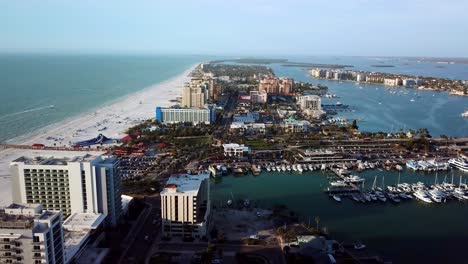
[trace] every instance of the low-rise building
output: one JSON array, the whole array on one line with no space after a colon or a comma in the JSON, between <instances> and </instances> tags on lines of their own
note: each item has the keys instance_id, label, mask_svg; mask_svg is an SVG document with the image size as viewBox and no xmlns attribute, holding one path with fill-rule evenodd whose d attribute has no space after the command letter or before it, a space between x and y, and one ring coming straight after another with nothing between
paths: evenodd
<instances>
[{"instance_id":1,"label":"low-rise building","mask_svg":"<svg viewBox=\"0 0 468 264\"><path fill-rule=\"evenodd\" d=\"M190 122L196 124L202 123L209 124L214 123L216 118L216 114L215 107L210 107L206 109L204 108L200 109L190 108L168 108L156 107L156 120L165 123L177 123Z\"/></svg>"},{"instance_id":2,"label":"low-rise building","mask_svg":"<svg viewBox=\"0 0 468 264\"><path fill-rule=\"evenodd\" d=\"M309 121L301 120L296 120L292 118L289 118L284 120L282 125L285 131L289 133L297 133L306 132L310 130L311 125Z\"/></svg>"},{"instance_id":3,"label":"low-rise building","mask_svg":"<svg viewBox=\"0 0 468 264\"><path fill-rule=\"evenodd\" d=\"M246 146L243 144L230 143L228 144L223 144L224 154L225 156L234 157L241 157L250 153L251 152L250 148Z\"/></svg>"},{"instance_id":4,"label":"low-rise building","mask_svg":"<svg viewBox=\"0 0 468 264\"><path fill-rule=\"evenodd\" d=\"M170 177L161 193L161 204L162 232L165 237L183 237L202 238L206 236L208 231L210 211L210 185L209 181L210 175L210 171L202 171L195 175L189 174L174 175Z\"/></svg>"},{"instance_id":5,"label":"low-rise building","mask_svg":"<svg viewBox=\"0 0 468 264\"><path fill-rule=\"evenodd\" d=\"M263 104L267 102L267 92L262 90L260 91L250 91L251 102L254 104Z\"/></svg>"},{"instance_id":6,"label":"low-rise building","mask_svg":"<svg viewBox=\"0 0 468 264\"><path fill-rule=\"evenodd\" d=\"M265 124L263 123L249 123L237 122L233 122L232 124L231 122L230 128L231 130L235 130L242 134L257 134L255 133L264 134L265 132Z\"/></svg>"}]
</instances>

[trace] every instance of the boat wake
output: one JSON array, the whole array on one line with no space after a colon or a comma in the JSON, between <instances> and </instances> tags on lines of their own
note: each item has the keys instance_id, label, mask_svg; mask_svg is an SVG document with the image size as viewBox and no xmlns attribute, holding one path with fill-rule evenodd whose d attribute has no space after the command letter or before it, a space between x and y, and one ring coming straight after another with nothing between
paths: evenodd
<instances>
[{"instance_id":1,"label":"boat wake","mask_svg":"<svg viewBox=\"0 0 468 264\"><path fill-rule=\"evenodd\" d=\"M10 117L19 115L33 112L40 111L47 109L50 109L55 107L55 105L47 105L49 106L40 107L32 109L30 109L14 113L11 113L0 117L0 120Z\"/></svg>"}]
</instances>

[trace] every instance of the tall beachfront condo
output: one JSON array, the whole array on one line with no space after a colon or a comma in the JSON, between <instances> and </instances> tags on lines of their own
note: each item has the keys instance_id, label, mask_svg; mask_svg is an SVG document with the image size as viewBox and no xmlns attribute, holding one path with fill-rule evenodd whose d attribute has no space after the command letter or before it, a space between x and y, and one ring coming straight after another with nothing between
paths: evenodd
<instances>
[{"instance_id":1,"label":"tall beachfront condo","mask_svg":"<svg viewBox=\"0 0 468 264\"><path fill-rule=\"evenodd\" d=\"M161 206L162 228L163 235L167 237L184 237L203 238L208 233L208 227L210 211L210 185L209 183L210 171L203 171L193 175L189 174L175 175L171 176L161 194Z\"/></svg>"},{"instance_id":2,"label":"tall beachfront condo","mask_svg":"<svg viewBox=\"0 0 468 264\"><path fill-rule=\"evenodd\" d=\"M30 158L26 157L21 157L11 162L10 167L12 177L13 203L34 203L43 205L48 210L60 210L66 216L75 213L101 213L106 215L106 222L114 226L118 222L121 212L121 178L119 164L119 160L113 157L106 157L86 153L72 152L67 156L62 152L55 152L48 156Z\"/></svg>"},{"instance_id":3,"label":"tall beachfront condo","mask_svg":"<svg viewBox=\"0 0 468 264\"><path fill-rule=\"evenodd\" d=\"M192 108L191 107L199 108L203 108L209 98L209 84L201 79L193 78L191 82L184 85L182 97L182 107Z\"/></svg>"},{"instance_id":4,"label":"tall beachfront condo","mask_svg":"<svg viewBox=\"0 0 468 264\"><path fill-rule=\"evenodd\" d=\"M62 227L61 211L46 211L42 210L42 206L38 204L12 204L0 211L0 263L25 263L40 264L44 263L59 264L65 263L64 252L64 237Z\"/></svg>"},{"instance_id":5,"label":"tall beachfront condo","mask_svg":"<svg viewBox=\"0 0 468 264\"><path fill-rule=\"evenodd\" d=\"M205 109L171 108L166 108L156 107L156 117L155 115L156 120L165 123L177 123L190 122L196 124L202 123L209 124L216 122L216 111L214 106L210 106L209 108Z\"/></svg>"}]
</instances>

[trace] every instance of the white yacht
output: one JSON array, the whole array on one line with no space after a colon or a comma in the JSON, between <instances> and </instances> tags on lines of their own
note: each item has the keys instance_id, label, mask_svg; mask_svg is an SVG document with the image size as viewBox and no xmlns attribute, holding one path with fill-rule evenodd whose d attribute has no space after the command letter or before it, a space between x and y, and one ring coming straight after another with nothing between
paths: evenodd
<instances>
[{"instance_id":1,"label":"white yacht","mask_svg":"<svg viewBox=\"0 0 468 264\"><path fill-rule=\"evenodd\" d=\"M428 193L430 197L433 201L438 203L442 202L445 198L444 196L440 191L436 190L430 190Z\"/></svg>"},{"instance_id":2,"label":"white yacht","mask_svg":"<svg viewBox=\"0 0 468 264\"><path fill-rule=\"evenodd\" d=\"M329 183L333 186L337 186L341 187L348 186L344 181L333 181Z\"/></svg>"},{"instance_id":3,"label":"white yacht","mask_svg":"<svg viewBox=\"0 0 468 264\"><path fill-rule=\"evenodd\" d=\"M346 182L351 183L361 183L365 181L365 179L355 175L351 175L344 178L345 183Z\"/></svg>"},{"instance_id":4,"label":"white yacht","mask_svg":"<svg viewBox=\"0 0 468 264\"><path fill-rule=\"evenodd\" d=\"M291 166L289 165L286 166L287 171L291 171Z\"/></svg>"},{"instance_id":5,"label":"white yacht","mask_svg":"<svg viewBox=\"0 0 468 264\"><path fill-rule=\"evenodd\" d=\"M462 117L467 118L468 118L468 110L467 110L461 114Z\"/></svg>"},{"instance_id":6,"label":"white yacht","mask_svg":"<svg viewBox=\"0 0 468 264\"><path fill-rule=\"evenodd\" d=\"M297 171L297 165L295 164L292 165L292 170L295 171Z\"/></svg>"},{"instance_id":7,"label":"white yacht","mask_svg":"<svg viewBox=\"0 0 468 264\"><path fill-rule=\"evenodd\" d=\"M465 172L468 172L468 159L465 157L462 157L458 158L450 159L448 162L451 166L461 170Z\"/></svg>"},{"instance_id":8,"label":"white yacht","mask_svg":"<svg viewBox=\"0 0 468 264\"><path fill-rule=\"evenodd\" d=\"M432 201L425 191L423 190L419 190L415 192L414 195L416 198L427 203L432 203Z\"/></svg>"},{"instance_id":9,"label":"white yacht","mask_svg":"<svg viewBox=\"0 0 468 264\"><path fill-rule=\"evenodd\" d=\"M297 168L298 172L302 173L303 171L303 169L301 165L299 164L298 163Z\"/></svg>"}]
</instances>

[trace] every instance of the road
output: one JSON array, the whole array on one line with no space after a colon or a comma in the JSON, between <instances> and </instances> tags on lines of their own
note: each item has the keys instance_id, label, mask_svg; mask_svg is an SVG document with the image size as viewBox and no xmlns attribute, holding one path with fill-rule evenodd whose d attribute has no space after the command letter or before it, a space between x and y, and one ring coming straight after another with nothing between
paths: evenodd
<instances>
[{"instance_id":1,"label":"road","mask_svg":"<svg viewBox=\"0 0 468 264\"><path fill-rule=\"evenodd\" d=\"M124 251L125 256L122 256L120 263L143 263L150 252L154 241L159 239L159 235L161 231L160 206L160 198L158 194L154 196L148 197L145 198L145 202L151 205L151 209L146 219L143 223L136 223L142 225L142 227L138 227L136 231L135 238L132 245L130 245L126 251Z\"/></svg>"},{"instance_id":2,"label":"road","mask_svg":"<svg viewBox=\"0 0 468 264\"><path fill-rule=\"evenodd\" d=\"M239 244L215 244L217 249L221 248L224 255L228 255L235 256L235 254L239 252L242 253L255 254L260 255L265 257L269 260L271 264L281 264L285 263L284 256L279 246L250 246ZM159 252L176 252L191 253L200 252L207 249L207 244L189 243L161 243L159 246Z\"/></svg>"}]
</instances>

